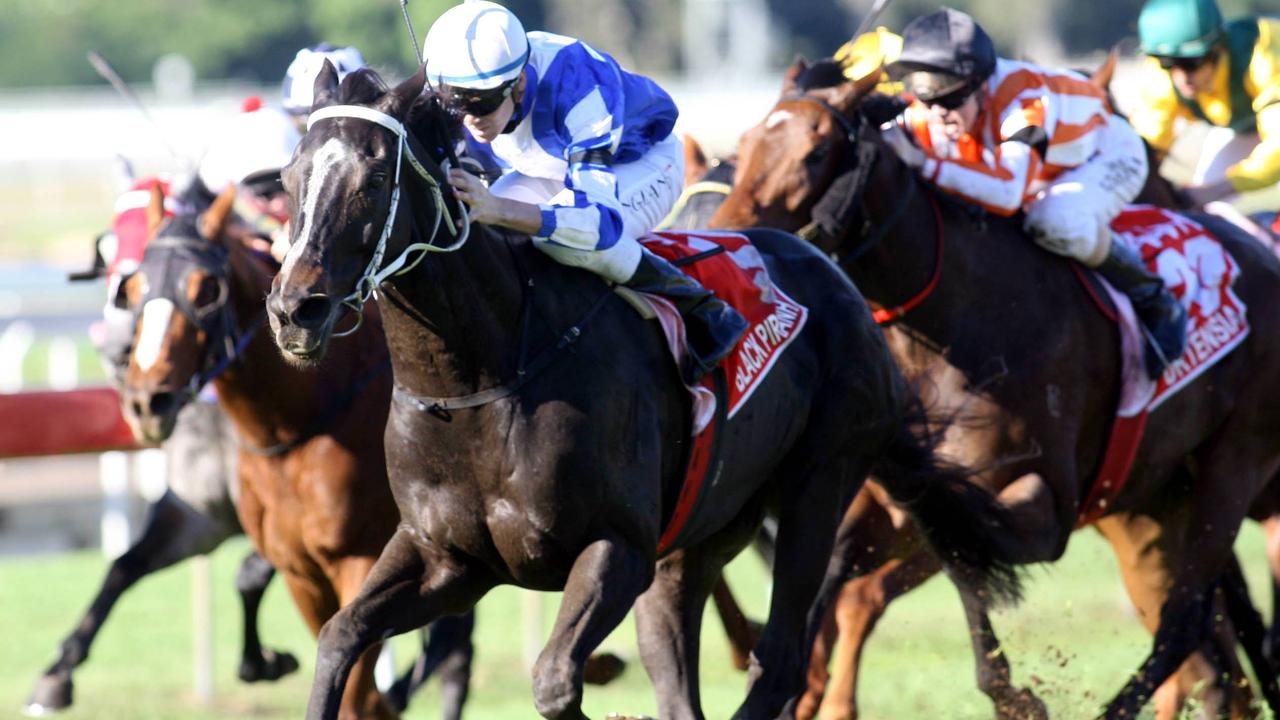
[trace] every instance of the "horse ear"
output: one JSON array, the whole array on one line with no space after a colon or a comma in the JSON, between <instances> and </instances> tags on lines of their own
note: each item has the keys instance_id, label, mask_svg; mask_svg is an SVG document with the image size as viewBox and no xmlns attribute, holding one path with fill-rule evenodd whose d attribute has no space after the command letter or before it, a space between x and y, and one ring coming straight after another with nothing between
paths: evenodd
<instances>
[{"instance_id":1,"label":"horse ear","mask_svg":"<svg viewBox=\"0 0 1280 720\"><path fill-rule=\"evenodd\" d=\"M414 101L422 94L426 79L424 63L415 75L401 83L383 96L377 103L378 109L400 120L404 120Z\"/></svg>"},{"instance_id":2,"label":"horse ear","mask_svg":"<svg viewBox=\"0 0 1280 720\"><path fill-rule=\"evenodd\" d=\"M145 211L145 217L147 225L147 234L148 238L154 237L156 232L163 221L165 213L164 202L164 194L158 182L151 186L149 201Z\"/></svg>"},{"instance_id":3,"label":"horse ear","mask_svg":"<svg viewBox=\"0 0 1280 720\"><path fill-rule=\"evenodd\" d=\"M839 86L838 92L834 94L830 102L834 107L847 114L867 95L874 91L882 78L881 69L854 80L844 83Z\"/></svg>"},{"instance_id":4,"label":"horse ear","mask_svg":"<svg viewBox=\"0 0 1280 720\"><path fill-rule=\"evenodd\" d=\"M316 78L313 88L313 100L312 111L337 103L337 96L339 81L337 70L330 61L326 58L319 73Z\"/></svg>"},{"instance_id":5,"label":"horse ear","mask_svg":"<svg viewBox=\"0 0 1280 720\"><path fill-rule=\"evenodd\" d=\"M685 184L690 185L703 177L710 168L705 154L701 146L693 136L686 134L682 136L684 159Z\"/></svg>"},{"instance_id":6,"label":"horse ear","mask_svg":"<svg viewBox=\"0 0 1280 720\"><path fill-rule=\"evenodd\" d=\"M202 237L208 240L216 240L222 237L223 233L230 218L237 192L236 187L229 184L214 201L210 207L200 218L199 226Z\"/></svg>"},{"instance_id":7,"label":"horse ear","mask_svg":"<svg viewBox=\"0 0 1280 720\"><path fill-rule=\"evenodd\" d=\"M1108 92L1109 87L1113 78L1118 63L1120 52L1120 47L1118 43L1112 47L1108 54L1107 58L1099 68L1093 72L1090 79L1092 83L1105 92Z\"/></svg>"},{"instance_id":8,"label":"horse ear","mask_svg":"<svg viewBox=\"0 0 1280 720\"><path fill-rule=\"evenodd\" d=\"M781 95L785 96L793 94L797 91L797 81L801 74L808 69L808 62L803 56L797 55L792 64L784 74Z\"/></svg>"}]
</instances>

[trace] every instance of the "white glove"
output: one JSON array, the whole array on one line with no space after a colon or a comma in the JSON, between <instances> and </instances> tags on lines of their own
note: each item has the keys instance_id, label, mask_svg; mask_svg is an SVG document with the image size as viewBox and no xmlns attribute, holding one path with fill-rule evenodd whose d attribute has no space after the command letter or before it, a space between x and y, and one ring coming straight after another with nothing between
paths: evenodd
<instances>
[{"instance_id":1,"label":"white glove","mask_svg":"<svg viewBox=\"0 0 1280 720\"><path fill-rule=\"evenodd\" d=\"M891 121L881 126L882 136L885 142L898 156L906 165L914 169L919 169L924 165L927 155L907 134L895 121Z\"/></svg>"}]
</instances>

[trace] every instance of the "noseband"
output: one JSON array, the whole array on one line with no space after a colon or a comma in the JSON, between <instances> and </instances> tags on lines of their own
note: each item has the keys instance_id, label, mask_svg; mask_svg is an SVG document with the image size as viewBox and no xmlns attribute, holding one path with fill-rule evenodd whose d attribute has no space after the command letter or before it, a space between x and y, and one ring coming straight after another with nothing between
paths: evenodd
<instances>
[{"instance_id":1,"label":"noseband","mask_svg":"<svg viewBox=\"0 0 1280 720\"><path fill-rule=\"evenodd\" d=\"M359 328L362 320L362 307L382 283L391 277L404 274L416 267L429 252L453 252L463 247L469 236L470 222L464 203L456 202L462 221L456 224L444 199L441 183L418 157L409 144L409 133L402 122L389 115L367 107L355 105L336 105L319 109L311 114L308 120L308 131L319 121L332 118L354 118L374 123L391 131L397 138L396 163L390 203L385 223L372 257L365 270L357 280L355 289L339 303L354 311L356 322L351 329L332 335L340 337L352 334ZM388 241L394 225L400 197L402 160L406 157L414 170L428 185L438 208L430 235L426 242L411 243L384 268L382 263ZM435 246L433 242L440 229L442 217L455 241L449 246ZM448 160L436 163L428 157L428 162L443 174L448 171ZM418 254L410 260L410 253Z\"/></svg>"}]
</instances>

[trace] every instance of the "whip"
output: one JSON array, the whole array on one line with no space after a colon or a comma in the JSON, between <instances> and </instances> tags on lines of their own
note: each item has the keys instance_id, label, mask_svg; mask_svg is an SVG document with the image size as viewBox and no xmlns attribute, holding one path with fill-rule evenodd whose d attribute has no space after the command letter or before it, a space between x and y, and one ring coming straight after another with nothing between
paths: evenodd
<instances>
[{"instance_id":1,"label":"whip","mask_svg":"<svg viewBox=\"0 0 1280 720\"><path fill-rule=\"evenodd\" d=\"M98 74L109 82L120 95L134 106L153 127L157 132L157 137L174 159L182 163L182 157L168 141L162 127L149 112L142 102L111 65L98 51L88 51L87 56L88 61Z\"/></svg>"}]
</instances>

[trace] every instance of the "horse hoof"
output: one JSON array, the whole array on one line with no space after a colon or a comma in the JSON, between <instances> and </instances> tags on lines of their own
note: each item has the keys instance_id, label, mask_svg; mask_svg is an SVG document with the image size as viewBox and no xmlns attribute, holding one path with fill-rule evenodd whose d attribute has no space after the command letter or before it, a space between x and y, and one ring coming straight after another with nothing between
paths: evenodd
<instances>
[{"instance_id":1,"label":"horse hoof","mask_svg":"<svg viewBox=\"0 0 1280 720\"><path fill-rule=\"evenodd\" d=\"M648 716L643 716L627 715L616 713L610 713L606 716L606 720L655 720Z\"/></svg>"},{"instance_id":2,"label":"horse hoof","mask_svg":"<svg viewBox=\"0 0 1280 720\"><path fill-rule=\"evenodd\" d=\"M584 682L593 685L605 685L616 679L625 671L626 661L611 653L600 653L589 657L584 667Z\"/></svg>"},{"instance_id":3,"label":"horse hoof","mask_svg":"<svg viewBox=\"0 0 1280 720\"><path fill-rule=\"evenodd\" d=\"M996 702L997 717L1001 720L1048 720L1049 714L1046 705L1033 693L1027 689L1023 688L1010 695L1005 695Z\"/></svg>"},{"instance_id":4,"label":"horse hoof","mask_svg":"<svg viewBox=\"0 0 1280 720\"><path fill-rule=\"evenodd\" d=\"M251 683L262 681L274 681L297 670L299 666L297 659L289 652L277 652L270 650L263 650L261 658L255 661L243 660L240 666L238 674L242 682Z\"/></svg>"},{"instance_id":5,"label":"horse hoof","mask_svg":"<svg viewBox=\"0 0 1280 720\"><path fill-rule=\"evenodd\" d=\"M41 676L37 681L31 695L23 709L23 714L29 717L47 717L72 705L73 684L69 675L50 674Z\"/></svg>"}]
</instances>

